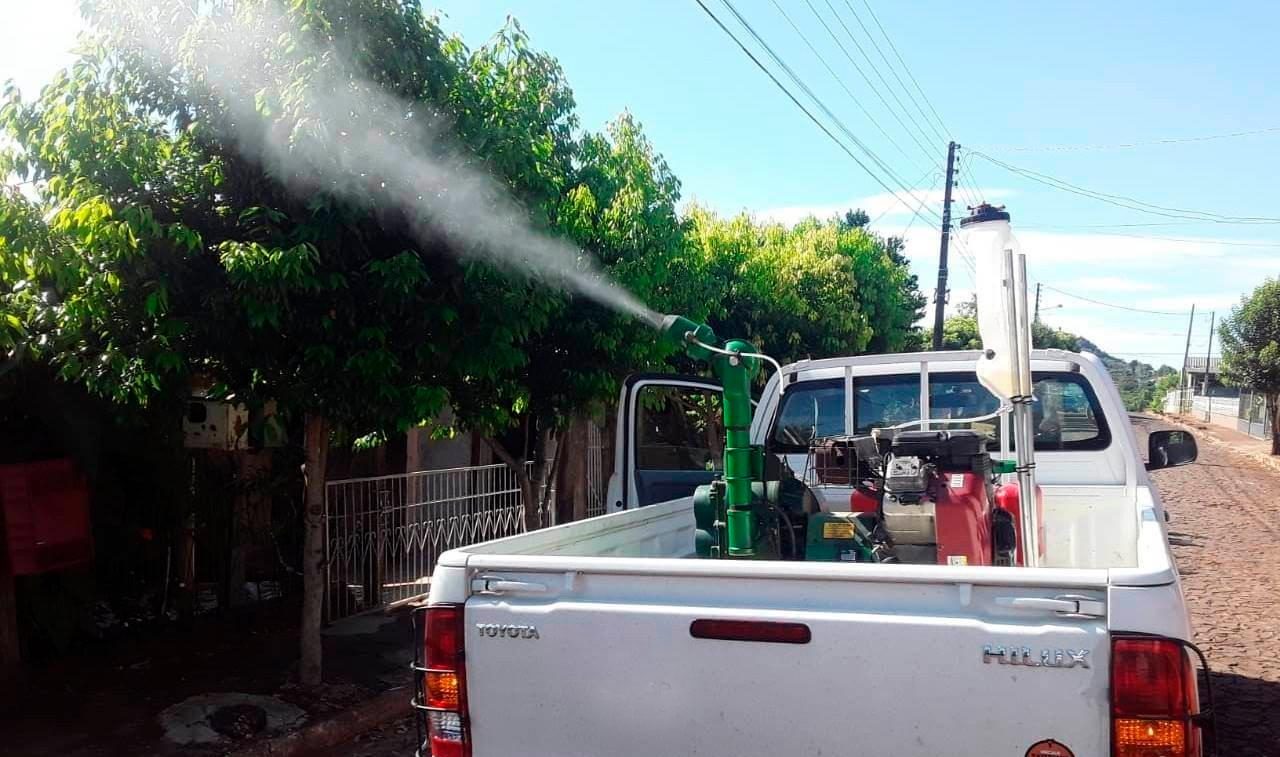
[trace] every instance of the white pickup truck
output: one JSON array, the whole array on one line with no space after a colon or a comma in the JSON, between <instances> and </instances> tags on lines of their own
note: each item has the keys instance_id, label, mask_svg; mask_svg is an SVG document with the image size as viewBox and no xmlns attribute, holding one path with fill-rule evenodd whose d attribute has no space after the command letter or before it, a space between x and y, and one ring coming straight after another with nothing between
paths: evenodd
<instances>
[{"instance_id":1,"label":"white pickup truck","mask_svg":"<svg viewBox=\"0 0 1280 757\"><path fill-rule=\"evenodd\" d=\"M694 402L672 402L676 394L715 395L719 386L702 379L639 375L625 383L607 515L447 552L439 560L424 611L418 705L428 722L428 745L435 757L595 757L839 755L1065 757L1200 755L1207 717L1200 709L1194 647L1178 574L1168 550L1164 511L1146 469L1193 461L1195 441L1182 431L1153 434L1145 466L1120 396L1100 362L1089 354L1035 350L1032 365L1040 413L1036 435L1036 474L1042 487L1044 550L1040 567L874 562L708 559L695 552L694 487L712 479L715 441L688 422ZM979 417L998 405L976 381L974 351L840 358L792 363L770 378L758 401L750 438L799 473L808 467L815 438L856 435L911 419ZM1008 429L990 420L983 426L992 459L1011 459ZM852 487L816 486L822 510L849 510Z\"/></svg>"}]
</instances>

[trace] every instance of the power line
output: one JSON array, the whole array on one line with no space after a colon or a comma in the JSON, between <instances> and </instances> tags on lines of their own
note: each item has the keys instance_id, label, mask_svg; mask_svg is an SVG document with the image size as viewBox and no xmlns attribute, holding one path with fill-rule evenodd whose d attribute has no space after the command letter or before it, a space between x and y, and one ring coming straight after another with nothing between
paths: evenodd
<instances>
[{"instance_id":1,"label":"power line","mask_svg":"<svg viewBox=\"0 0 1280 757\"><path fill-rule=\"evenodd\" d=\"M1048 145L1002 145L988 146L987 149L1005 152L1062 152L1131 149L1146 146L1190 143L1246 137L1280 132L1280 126L1250 130L1199 136L1176 138L1163 138L1111 144L1070 144Z\"/></svg>"},{"instance_id":2,"label":"power line","mask_svg":"<svg viewBox=\"0 0 1280 757\"><path fill-rule=\"evenodd\" d=\"M871 33L849 1L844 0L844 4L875 50L880 58L895 76L902 90L918 109L936 138L945 143L949 141L947 136L940 133L927 118L918 103L914 102L910 92L893 70L891 65ZM897 95L893 87L885 78L878 67L863 50L850 32L850 38L855 44L873 70L902 110L926 139L930 139L928 135ZM831 4L830 0L826 0L828 6L843 28L848 32L848 28L841 19L839 12Z\"/></svg>"},{"instance_id":3,"label":"power line","mask_svg":"<svg viewBox=\"0 0 1280 757\"><path fill-rule=\"evenodd\" d=\"M849 0L845 0L845 8L849 9L849 13L858 23L858 27L863 30L864 35L867 35L867 41L876 49L876 53L884 62L884 67L893 75L893 79L901 89L906 98L911 101L911 105L915 105L915 110L919 111L920 117L933 133L934 137L943 142L951 141L945 132L946 128L939 132L938 129L929 118L929 114L925 113L920 103L902 81L902 77L897 76L897 69L893 68L893 64L888 59L876 38L858 14L852 5ZM883 85L888 87L888 81ZM884 81L884 77L881 77L881 81ZM884 31L883 26L880 31ZM897 96L892 98L897 100Z\"/></svg>"},{"instance_id":4,"label":"power line","mask_svg":"<svg viewBox=\"0 0 1280 757\"><path fill-rule=\"evenodd\" d=\"M898 151L909 160L915 161L906 151L878 121L854 94L823 56L780 4L775 0L771 0L773 5L846 93L863 114ZM931 163L936 169L936 161Z\"/></svg>"},{"instance_id":5,"label":"power line","mask_svg":"<svg viewBox=\"0 0 1280 757\"><path fill-rule=\"evenodd\" d=\"M1134 234L1115 232L1090 232L1096 235L1190 244L1231 246L1253 248L1280 248L1280 242L1249 242L1234 240L1223 240L1208 238L1189 238ZM1098 228L1096 227L1079 227L1067 225L1030 225L1022 224L1019 228L1036 229L1053 229L1068 230Z\"/></svg>"},{"instance_id":6,"label":"power line","mask_svg":"<svg viewBox=\"0 0 1280 757\"><path fill-rule=\"evenodd\" d=\"M1163 217L1197 220L1216 223L1259 224L1280 224L1280 218L1268 217L1249 217L1229 216L1211 212L1183 209L1157 205L1121 195L1110 194L1084 188L1042 173L1014 166L977 150L970 153L1013 173L1057 189L1128 209Z\"/></svg>"},{"instance_id":7,"label":"power line","mask_svg":"<svg viewBox=\"0 0 1280 757\"><path fill-rule=\"evenodd\" d=\"M920 201L919 205L922 206L927 202L930 196L937 186L938 182L942 177L935 169L931 168L927 172L919 178L913 186L910 192L914 199L919 188L923 186L923 182L932 178L931 186L927 193L920 196ZM893 209L888 207L867 224L868 228L880 220ZM913 216L910 223L907 228L908 230L918 216Z\"/></svg>"},{"instance_id":8,"label":"power line","mask_svg":"<svg viewBox=\"0 0 1280 757\"><path fill-rule=\"evenodd\" d=\"M799 100L706 5L702 0L695 0L700 7L726 35L730 37L747 56L804 114L866 173L882 187L916 215L917 211L881 178L856 156L848 146L834 135L829 128L808 109ZM875 162L879 165L905 190L901 180L864 144L834 115L764 41L736 10L728 0L720 0L781 68L854 143Z\"/></svg>"},{"instance_id":9,"label":"power line","mask_svg":"<svg viewBox=\"0 0 1280 757\"><path fill-rule=\"evenodd\" d=\"M1069 292L1052 286L1048 284L1043 284L1044 289L1050 290L1069 297L1098 305L1134 312L1160 315L1177 316L1186 316L1187 312L1183 311L1179 312L1151 310L1116 304L1095 299Z\"/></svg>"},{"instance_id":10,"label":"power line","mask_svg":"<svg viewBox=\"0 0 1280 757\"><path fill-rule=\"evenodd\" d=\"M911 139L915 142L925 155L930 157L935 165L939 165L937 159L932 157L932 152L906 124L884 97L880 91L853 58L845 46L809 0L804 0L806 5L817 19L867 85ZM870 60L862 50L841 18L837 15L837 19L844 28L847 34L869 62ZM830 4L829 0L825 0L828 6L834 14L834 9Z\"/></svg>"},{"instance_id":11,"label":"power line","mask_svg":"<svg viewBox=\"0 0 1280 757\"><path fill-rule=\"evenodd\" d=\"M967 179L978 194L981 202L985 204L986 200L985 194L981 188L981 182L977 181L972 155L965 151L962 155L962 170L961 175Z\"/></svg>"},{"instance_id":12,"label":"power line","mask_svg":"<svg viewBox=\"0 0 1280 757\"><path fill-rule=\"evenodd\" d=\"M957 187L960 188L965 195L965 202L968 207L975 207L985 202L985 197L982 196L981 190L965 177L963 170L958 172L959 176L956 180Z\"/></svg>"},{"instance_id":13,"label":"power line","mask_svg":"<svg viewBox=\"0 0 1280 757\"><path fill-rule=\"evenodd\" d=\"M889 45L896 58L929 108L937 122L942 128L943 133L949 135L950 131L940 117L937 111L921 87L885 29L867 0L862 0L863 4Z\"/></svg>"},{"instance_id":14,"label":"power line","mask_svg":"<svg viewBox=\"0 0 1280 757\"><path fill-rule=\"evenodd\" d=\"M1108 224L1090 224L1074 225L1070 228L1091 229L1129 228L1144 227L1154 227L1188 225L1204 225L1207 221L1189 220L1183 220L1181 221L1170 221L1131 223Z\"/></svg>"}]
</instances>

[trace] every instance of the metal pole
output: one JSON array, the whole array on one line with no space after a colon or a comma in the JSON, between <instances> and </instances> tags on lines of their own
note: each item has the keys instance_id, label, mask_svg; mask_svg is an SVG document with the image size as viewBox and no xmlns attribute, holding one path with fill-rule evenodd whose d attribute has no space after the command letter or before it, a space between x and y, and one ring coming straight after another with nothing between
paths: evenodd
<instances>
[{"instance_id":1,"label":"metal pole","mask_svg":"<svg viewBox=\"0 0 1280 757\"><path fill-rule=\"evenodd\" d=\"M960 146L952 140L948 145L948 152L941 231L940 249L937 285L935 292L935 317L932 341L932 350L941 350L942 344L944 315L947 292L949 235L951 228L951 213L952 191L954 180L954 166L956 149Z\"/></svg>"},{"instance_id":2,"label":"metal pole","mask_svg":"<svg viewBox=\"0 0 1280 757\"><path fill-rule=\"evenodd\" d=\"M1019 366L1018 374L1022 401L1019 406L1022 431L1022 443L1018 445L1018 478L1024 534L1024 549L1023 566L1028 567L1039 567L1039 520L1034 451L1035 430L1033 408L1034 394L1030 351L1030 323L1028 315L1026 261L1025 255L1014 255L1009 251L1009 266L1013 274L1013 285L1016 347Z\"/></svg>"},{"instance_id":3,"label":"metal pole","mask_svg":"<svg viewBox=\"0 0 1280 757\"><path fill-rule=\"evenodd\" d=\"M1206 422L1211 421L1212 409L1212 397L1210 393L1210 357L1212 349L1214 333L1214 327L1216 316L1216 312L1211 312L1211 316L1208 346L1206 351L1205 364L1205 374L1202 386L1202 393L1206 396L1208 404L1208 409L1206 413Z\"/></svg>"},{"instance_id":4,"label":"metal pole","mask_svg":"<svg viewBox=\"0 0 1280 757\"><path fill-rule=\"evenodd\" d=\"M1034 323L1039 323L1039 318L1041 299L1041 293L1042 285L1041 283L1037 283L1036 289L1034 311L1034 315L1032 321Z\"/></svg>"},{"instance_id":5,"label":"metal pole","mask_svg":"<svg viewBox=\"0 0 1280 757\"><path fill-rule=\"evenodd\" d=\"M1022 326L1026 313L1025 288L1019 298L1013 250L1004 250L1004 281L1008 312L1011 316L1008 350L1011 354L1016 394L1013 398L1011 421L1016 457L1016 471L1021 504L1020 511L1023 565L1035 568L1038 564L1038 524L1035 511L1034 480L1032 474L1034 435L1032 428L1030 394L1029 356Z\"/></svg>"},{"instance_id":6,"label":"metal pole","mask_svg":"<svg viewBox=\"0 0 1280 757\"><path fill-rule=\"evenodd\" d=\"M1188 374L1188 366L1190 342L1194 323L1195 311L1194 303L1191 308L1190 316L1187 334L1186 345L1184 349L1184 359L1180 375L1179 398L1179 414L1185 413L1186 394Z\"/></svg>"}]
</instances>

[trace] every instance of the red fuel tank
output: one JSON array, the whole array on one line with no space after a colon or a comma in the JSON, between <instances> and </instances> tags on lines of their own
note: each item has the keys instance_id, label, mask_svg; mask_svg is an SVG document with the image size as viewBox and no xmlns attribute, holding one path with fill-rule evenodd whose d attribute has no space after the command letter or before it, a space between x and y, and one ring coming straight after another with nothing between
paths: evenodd
<instances>
[{"instance_id":1,"label":"red fuel tank","mask_svg":"<svg viewBox=\"0 0 1280 757\"><path fill-rule=\"evenodd\" d=\"M932 492L935 503L935 522L937 546L937 563L945 565L975 565L988 566L993 564L992 506L987 497L985 482L982 476L976 473L937 473L937 482Z\"/></svg>"},{"instance_id":2,"label":"red fuel tank","mask_svg":"<svg viewBox=\"0 0 1280 757\"><path fill-rule=\"evenodd\" d=\"M856 488L851 495L850 500L850 511L857 513L877 513L879 508L879 496L877 491L873 490L869 490L865 491L860 488Z\"/></svg>"},{"instance_id":3,"label":"red fuel tank","mask_svg":"<svg viewBox=\"0 0 1280 757\"><path fill-rule=\"evenodd\" d=\"M1026 542L1024 538L1021 511L1020 492L1018 483L1014 481L997 486L995 492L996 506L1008 512L1012 517L1017 536L1019 557L1015 563L1019 565L1025 564L1021 557L1024 552ZM1036 508L1038 528L1037 541L1038 555L1043 558L1045 550L1045 536L1043 510L1043 492L1041 487L1036 485Z\"/></svg>"}]
</instances>

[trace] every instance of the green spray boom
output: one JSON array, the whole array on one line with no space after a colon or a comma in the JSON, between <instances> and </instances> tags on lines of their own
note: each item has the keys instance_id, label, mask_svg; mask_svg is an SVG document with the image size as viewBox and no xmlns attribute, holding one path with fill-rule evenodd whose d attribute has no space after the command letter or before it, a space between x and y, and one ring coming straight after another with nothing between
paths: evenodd
<instances>
[{"instance_id":1,"label":"green spray boom","mask_svg":"<svg viewBox=\"0 0 1280 757\"><path fill-rule=\"evenodd\" d=\"M686 352L692 359L708 362L723 388L722 409L726 438L723 457L725 520L728 557L749 557L755 555L757 538L756 517L753 505L753 481L760 477L759 451L751 447L749 432L752 416L750 384L759 371L762 357L751 343L741 340L730 340L721 345L713 330L708 326L677 315L666 315L661 323L663 338Z\"/></svg>"}]
</instances>

